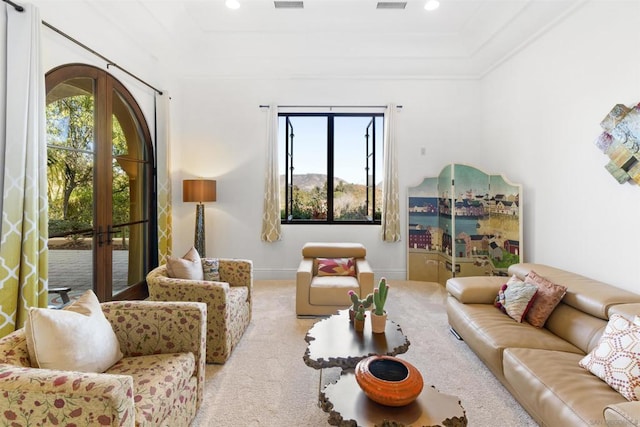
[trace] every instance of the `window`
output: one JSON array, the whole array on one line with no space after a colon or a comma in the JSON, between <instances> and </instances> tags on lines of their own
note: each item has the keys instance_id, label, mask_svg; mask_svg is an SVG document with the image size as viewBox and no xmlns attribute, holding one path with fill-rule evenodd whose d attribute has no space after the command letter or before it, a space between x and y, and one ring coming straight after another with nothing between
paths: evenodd
<instances>
[{"instance_id":1,"label":"window","mask_svg":"<svg viewBox=\"0 0 640 427\"><path fill-rule=\"evenodd\" d=\"M313 223L330 224L380 224L382 195L383 135L384 114L380 113L279 113L279 136L281 151L280 156L281 220L283 224L308 224Z\"/></svg>"}]
</instances>

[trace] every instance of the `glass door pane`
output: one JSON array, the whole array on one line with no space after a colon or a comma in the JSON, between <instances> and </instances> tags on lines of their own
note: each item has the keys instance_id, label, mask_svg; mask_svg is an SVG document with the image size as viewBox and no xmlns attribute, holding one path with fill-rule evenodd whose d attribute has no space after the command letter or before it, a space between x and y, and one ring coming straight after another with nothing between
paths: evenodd
<instances>
[{"instance_id":1,"label":"glass door pane","mask_svg":"<svg viewBox=\"0 0 640 427\"><path fill-rule=\"evenodd\" d=\"M95 109L94 102L94 81L90 78L78 78L68 80L58 85L47 94L47 169L49 216L49 288L64 287L72 287L70 295L76 296L93 287L93 275L94 196L93 189L95 153L94 134ZM50 303L56 305L60 303L60 295L50 293Z\"/></svg>"},{"instance_id":2,"label":"glass door pane","mask_svg":"<svg viewBox=\"0 0 640 427\"><path fill-rule=\"evenodd\" d=\"M113 256L112 260L113 282L112 294L116 294L124 290L129 286L143 281L145 277L145 268L148 252L144 243L148 238L149 219L146 192L149 163L147 159L140 125L127 102L118 91L114 89L112 109L112 226L110 234L112 241Z\"/></svg>"}]
</instances>

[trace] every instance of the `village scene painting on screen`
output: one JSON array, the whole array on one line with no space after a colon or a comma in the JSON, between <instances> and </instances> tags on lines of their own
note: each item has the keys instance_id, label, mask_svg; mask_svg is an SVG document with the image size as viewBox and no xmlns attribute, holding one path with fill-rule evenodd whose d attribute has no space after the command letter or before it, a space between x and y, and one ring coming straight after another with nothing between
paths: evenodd
<instances>
[{"instance_id":1,"label":"village scene painting on screen","mask_svg":"<svg viewBox=\"0 0 640 427\"><path fill-rule=\"evenodd\" d=\"M522 225L521 186L509 182L500 175L490 175L472 166L457 164L445 166L438 177L425 178L419 185L408 189L408 280L436 281L442 283L452 276L507 275L508 266L522 261Z\"/></svg>"}]
</instances>

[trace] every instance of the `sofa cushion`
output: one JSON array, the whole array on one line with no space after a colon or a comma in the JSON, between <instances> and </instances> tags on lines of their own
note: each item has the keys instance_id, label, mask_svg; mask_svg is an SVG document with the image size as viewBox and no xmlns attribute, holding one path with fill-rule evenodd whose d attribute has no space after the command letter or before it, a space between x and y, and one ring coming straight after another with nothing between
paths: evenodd
<instances>
[{"instance_id":1,"label":"sofa cushion","mask_svg":"<svg viewBox=\"0 0 640 427\"><path fill-rule=\"evenodd\" d=\"M353 258L317 258L317 276L356 276L355 262Z\"/></svg>"},{"instance_id":2,"label":"sofa cushion","mask_svg":"<svg viewBox=\"0 0 640 427\"><path fill-rule=\"evenodd\" d=\"M565 295L567 290L566 286L556 284L539 275L532 270L528 274L525 279L525 283L530 283L538 287L538 292L535 299L526 315L526 320L535 327L543 327L546 321L556 307Z\"/></svg>"},{"instance_id":3,"label":"sofa cushion","mask_svg":"<svg viewBox=\"0 0 640 427\"><path fill-rule=\"evenodd\" d=\"M554 310L547 320L543 329L549 330L554 334L580 348L585 354L592 350L598 343L606 325L607 321L595 316L590 315L561 302Z\"/></svg>"},{"instance_id":4,"label":"sofa cushion","mask_svg":"<svg viewBox=\"0 0 640 427\"><path fill-rule=\"evenodd\" d=\"M580 349L545 329L536 328L526 322L520 323L516 322L489 304L462 304L452 296L448 296L447 301L447 311L449 323L498 378L502 378L502 353L505 348L514 347L525 347L555 350L584 354Z\"/></svg>"},{"instance_id":5,"label":"sofa cushion","mask_svg":"<svg viewBox=\"0 0 640 427\"><path fill-rule=\"evenodd\" d=\"M203 280L204 278L203 267L201 259L196 249L193 246L182 258L168 257L166 264L167 275L172 278L176 278L188 280Z\"/></svg>"},{"instance_id":6,"label":"sofa cushion","mask_svg":"<svg viewBox=\"0 0 640 427\"><path fill-rule=\"evenodd\" d=\"M614 314L609 321L598 345L586 356L580 360L579 364L604 381L631 401L639 401L640 393L640 327L619 314Z\"/></svg>"},{"instance_id":7,"label":"sofa cushion","mask_svg":"<svg viewBox=\"0 0 640 427\"><path fill-rule=\"evenodd\" d=\"M122 359L108 370L109 374L125 375L132 376L134 383L134 397L137 425L163 425L163 421L169 416L175 403L174 399L179 399L180 395L190 382L195 381L195 359L193 353L174 353L170 354L162 354L128 357Z\"/></svg>"},{"instance_id":8,"label":"sofa cushion","mask_svg":"<svg viewBox=\"0 0 640 427\"><path fill-rule=\"evenodd\" d=\"M358 294L360 291L360 285L355 277L347 276L317 276L312 279L309 291L309 302L313 305L344 305L344 307L351 305L351 301L347 291L352 290Z\"/></svg>"},{"instance_id":9,"label":"sofa cushion","mask_svg":"<svg viewBox=\"0 0 640 427\"><path fill-rule=\"evenodd\" d=\"M526 348L509 348L504 351L504 375L511 391L522 405L528 410L537 421L544 420L544 425L553 426L571 426L606 425L603 416L603 410L608 404L626 402L625 398L589 372L578 366L578 362L583 356L582 354Z\"/></svg>"},{"instance_id":10,"label":"sofa cushion","mask_svg":"<svg viewBox=\"0 0 640 427\"><path fill-rule=\"evenodd\" d=\"M123 357L118 340L109 321L105 317L99 302L93 291L88 290L75 301L62 310L31 307L28 312L25 328L26 341L30 359L33 367L48 369L88 372L103 372Z\"/></svg>"}]
</instances>

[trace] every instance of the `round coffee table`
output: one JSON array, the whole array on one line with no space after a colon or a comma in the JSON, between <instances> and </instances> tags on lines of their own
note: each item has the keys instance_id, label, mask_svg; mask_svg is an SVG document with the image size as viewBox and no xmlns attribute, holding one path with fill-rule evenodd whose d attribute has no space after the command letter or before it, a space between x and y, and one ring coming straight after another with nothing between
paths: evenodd
<instances>
[{"instance_id":1,"label":"round coffee table","mask_svg":"<svg viewBox=\"0 0 640 427\"><path fill-rule=\"evenodd\" d=\"M432 387L425 387L416 400L408 405L399 407L393 407L381 405L373 401L366 396L357 383L353 371L346 369L335 383L328 384L320 394L321 409L329 413L329 424L341 427L371 426L386 427L419 426L433 426L464 427L468 425L465 411L457 397L441 393Z\"/></svg>"}]
</instances>

